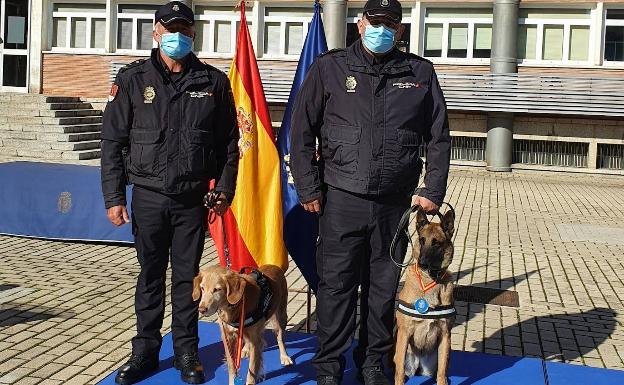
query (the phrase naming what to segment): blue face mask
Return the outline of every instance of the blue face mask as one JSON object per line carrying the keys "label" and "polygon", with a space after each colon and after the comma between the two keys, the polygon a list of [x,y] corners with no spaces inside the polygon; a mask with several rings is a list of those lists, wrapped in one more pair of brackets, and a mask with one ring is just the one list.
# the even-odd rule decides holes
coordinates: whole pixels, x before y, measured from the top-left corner
{"label": "blue face mask", "polygon": [[363,42],[366,47],[371,51],[378,54],[388,53],[393,48],[395,43],[394,39],[396,31],[383,25],[380,25],[376,27],[371,25],[367,25],[365,31]]}
{"label": "blue face mask", "polygon": [[162,39],[161,40],[160,47],[167,56],[175,60],[178,60],[183,58],[191,52],[193,40],[189,37],[181,33],[177,32],[178,33],[168,33],[161,35]]}

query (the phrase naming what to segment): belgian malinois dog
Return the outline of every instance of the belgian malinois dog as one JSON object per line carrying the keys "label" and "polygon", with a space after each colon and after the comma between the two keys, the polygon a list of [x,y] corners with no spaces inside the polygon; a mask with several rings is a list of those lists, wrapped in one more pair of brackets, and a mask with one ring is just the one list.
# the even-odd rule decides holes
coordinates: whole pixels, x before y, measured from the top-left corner
{"label": "belgian malinois dog", "polygon": [[440,224],[431,222],[420,207],[417,212],[417,232],[419,243],[413,242],[413,258],[417,258],[417,263],[408,267],[404,286],[399,295],[399,305],[397,313],[397,324],[398,328],[394,359],[395,371],[395,385],[405,385],[405,375],[410,376],[418,374],[435,377],[438,385],[448,385],[447,372],[451,342],[451,331],[455,318],[453,292],[454,286],[451,275],[447,270],[452,261],[454,250],[452,240],[454,229],[455,214],[452,209],[442,216]]}

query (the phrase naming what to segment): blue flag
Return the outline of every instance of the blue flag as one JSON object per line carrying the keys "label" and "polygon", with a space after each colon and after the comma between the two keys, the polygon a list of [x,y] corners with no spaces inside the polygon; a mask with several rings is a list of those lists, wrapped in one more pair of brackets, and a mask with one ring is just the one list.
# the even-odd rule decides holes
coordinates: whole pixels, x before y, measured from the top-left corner
{"label": "blue flag", "polygon": [[316,268],[316,242],[318,234],[318,215],[306,212],[300,204],[290,172],[289,167],[290,147],[289,134],[291,126],[291,115],[296,96],[303,82],[308,69],[319,55],[327,51],[327,46],[325,34],[320,12],[321,10],[320,4],[316,1],[314,14],[302,51],[278,138],[278,149],[280,154],[282,170],[282,192],[284,220],[284,238],[287,249],[292,258],[297,265],[311,289],[316,292],[319,280]]}

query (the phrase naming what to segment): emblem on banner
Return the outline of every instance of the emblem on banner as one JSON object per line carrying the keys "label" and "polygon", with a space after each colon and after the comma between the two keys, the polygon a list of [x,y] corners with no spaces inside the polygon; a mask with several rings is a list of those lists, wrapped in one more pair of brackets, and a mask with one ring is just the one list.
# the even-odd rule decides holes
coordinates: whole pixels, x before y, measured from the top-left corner
{"label": "emblem on banner", "polygon": [[354,93],[357,86],[357,81],[355,77],[353,76],[347,76],[345,85],[346,83],[347,92]]}
{"label": "emblem on banner", "polygon": [[156,97],[156,93],[154,87],[149,86],[147,87],[146,87],[143,94],[144,98],[144,103],[147,104],[151,104],[155,98]]}
{"label": "emblem on banner", "polygon": [[57,206],[59,212],[63,214],[67,214],[71,210],[72,206],[72,197],[70,192],[62,192],[59,196]]}
{"label": "emblem on banner", "polygon": [[237,110],[237,120],[240,134],[239,145],[239,152],[240,158],[243,158],[244,154],[253,147],[253,141],[254,137],[253,128],[253,123],[251,115],[247,112],[241,107]]}

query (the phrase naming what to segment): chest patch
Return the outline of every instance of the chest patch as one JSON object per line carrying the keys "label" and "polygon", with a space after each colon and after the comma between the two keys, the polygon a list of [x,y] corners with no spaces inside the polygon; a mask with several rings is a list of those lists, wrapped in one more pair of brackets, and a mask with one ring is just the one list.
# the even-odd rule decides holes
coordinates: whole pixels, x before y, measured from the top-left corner
{"label": "chest patch", "polygon": [[187,94],[192,98],[199,98],[212,97],[214,93],[210,92],[191,91],[187,91]]}
{"label": "chest patch", "polygon": [[406,82],[395,82],[397,83],[393,83],[393,87],[396,87],[400,89],[419,88],[421,88],[422,87],[420,83]]}

